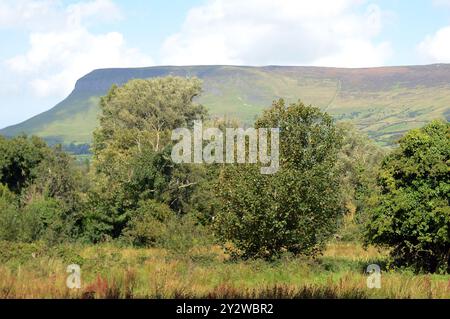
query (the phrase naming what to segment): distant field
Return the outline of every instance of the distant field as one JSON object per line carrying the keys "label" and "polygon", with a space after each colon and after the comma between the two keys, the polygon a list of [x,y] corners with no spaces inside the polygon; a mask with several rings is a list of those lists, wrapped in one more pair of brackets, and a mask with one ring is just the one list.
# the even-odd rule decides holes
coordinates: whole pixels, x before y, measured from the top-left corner
{"label": "distant field", "polygon": [[84,164],[88,161],[91,161],[92,157],[92,155],[90,154],[85,154],[81,155],[73,155],[74,159],[75,159],[76,163],[80,164]]}
{"label": "distant field", "polygon": [[[314,259],[286,257],[274,263],[260,261],[236,262],[230,261],[218,247],[207,247],[193,250],[186,254],[176,255],[161,249],[143,249],[121,248],[111,244],[105,244],[94,246],[66,245],[49,248],[39,244],[17,244],[0,242],[0,298],[196,298],[200,297],[213,298],[240,298],[244,297],[293,298],[450,298],[450,275],[415,275],[408,271],[396,271],[386,270],[386,252],[381,252],[373,248],[365,250],[358,244],[344,243],[333,243],[329,245],[323,256]],[[82,273],[82,288],[78,290],[69,290],[65,284],[67,276],[66,267],[73,263],[81,265]],[[381,289],[368,289],[366,285],[367,276],[363,271],[370,263],[376,263],[382,266]]]}

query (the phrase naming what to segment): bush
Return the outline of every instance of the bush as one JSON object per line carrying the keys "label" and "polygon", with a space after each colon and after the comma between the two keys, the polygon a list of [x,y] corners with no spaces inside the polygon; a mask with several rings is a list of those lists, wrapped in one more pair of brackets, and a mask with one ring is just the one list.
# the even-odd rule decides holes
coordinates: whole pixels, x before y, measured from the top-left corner
{"label": "bush", "polygon": [[70,156],[61,151],[60,147],[49,148],[41,138],[20,136],[12,139],[0,138],[0,228],[0,238],[13,241],[32,241],[40,239],[50,242],[58,242],[77,232],[74,226],[74,221],[81,202],[80,185]]}
{"label": "bush", "polygon": [[35,198],[21,208],[18,204],[18,200],[14,194],[8,190],[6,186],[0,184],[0,240],[12,241],[31,242],[41,240],[51,244],[64,241],[68,239],[73,225],[70,220],[64,217],[65,207],[62,202],[55,199],[40,197]]}
{"label": "bush", "polygon": [[132,212],[131,213],[131,218],[127,226],[124,231],[124,236],[126,240],[137,246],[153,246],[168,232],[167,225],[170,220],[175,218],[175,213],[166,205],[152,200],[148,200],[140,203],[139,208]]}
{"label": "bush", "polygon": [[213,242],[212,235],[208,227],[201,224],[197,215],[193,213],[189,213],[180,217],[176,217],[168,220],[166,227],[166,230],[157,241],[157,246],[167,249],[171,252],[181,256],[191,256],[191,250],[196,247],[209,247]]}
{"label": "bush", "polygon": [[0,183],[0,240],[6,240],[10,241],[15,240],[19,237],[21,221],[20,220],[20,216],[17,205],[17,200],[14,194],[4,185]]}
{"label": "bush", "polygon": [[378,178],[379,192],[372,200],[371,217],[366,230],[366,242],[378,245],[392,247],[392,256],[399,265],[412,266],[418,271],[441,272],[450,272],[450,177],[449,173],[450,161],[450,123],[435,121],[421,129],[410,131],[405,137],[400,140],[400,147],[385,158]]}
{"label": "bush", "polygon": [[35,137],[28,138],[25,136],[21,136],[11,139],[7,139],[0,135],[0,183],[4,184],[12,191],[17,194],[20,194],[23,188],[27,186],[36,176],[36,172],[35,171],[40,164],[49,154],[50,150],[42,139]]}
{"label": "bush", "polygon": [[281,99],[256,122],[256,127],[280,128],[280,169],[275,175],[261,175],[259,164],[228,165],[221,174],[217,189],[222,206],[215,222],[217,233],[223,243],[232,242],[235,249],[234,253],[244,258],[274,258],[285,252],[297,254],[314,255],[322,249],[325,242],[336,230],[339,219],[343,212],[343,207],[339,186],[339,176],[335,168],[335,163],[340,144],[340,137],[331,117],[323,113],[317,108],[305,106],[301,103],[293,104],[286,108],[284,103]]}
{"label": "bush", "polygon": [[50,198],[38,198],[31,202],[22,209],[21,214],[21,225],[22,229],[19,239],[24,242],[31,242],[41,240],[51,244],[62,242],[70,237],[70,231],[72,227],[70,220],[64,218],[65,207],[60,201]]}
{"label": "bush", "polygon": [[199,220],[195,214],[189,213],[178,217],[166,204],[160,203],[153,200],[148,200],[140,203],[139,208],[130,213],[131,217],[123,233],[123,240],[137,246],[154,247],[158,247],[166,249],[173,253],[180,254],[187,254],[194,247],[213,243],[206,228],[199,223]]}
{"label": "bush", "polygon": [[39,241],[32,243],[28,243],[5,241],[0,241],[0,263],[3,265],[7,264],[11,265],[15,264],[19,267],[29,262],[35,264],[37,263],[36,259],[41,258],[60,259],[68,265],[72,263],[83,265],[84,260],[78,253],[81,247],[70,244],[57,245],[53,246],[51,250],[45,242]]}

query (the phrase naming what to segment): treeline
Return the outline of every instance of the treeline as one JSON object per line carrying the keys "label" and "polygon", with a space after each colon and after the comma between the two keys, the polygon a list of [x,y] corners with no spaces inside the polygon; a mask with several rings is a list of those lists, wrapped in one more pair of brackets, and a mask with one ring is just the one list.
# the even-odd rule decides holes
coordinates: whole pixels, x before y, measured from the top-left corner
{"label": "treeline", "polygon": [[0,138],[0,240],[28,242],[45,241],[49,244],[74,241],[94,243],[113,240],[129,245],[162,247],[182,253],[197,245],[221,244],[233,257],[273,259],[285,254],[317,255],[331,238],[364,242],[392,248],[392,259],[399,265],[410,266],[419,271],[448,272],[450,261],[450,173],[450,124],[445,122],[435,121],[421,129],[412,131],[400,140],[399,147],[387,154],[349,124],[335,123],[331,117],[317,108],[298,103],[288,105],[282,100],[276,101],[255,123],[255,127],[280,127],[280,169],[274,176],[260,174],[260,164],[175,164],[171,158],[172,146],[171,131],[180,127],[192,128],[194,120],[201,120],[210,127],[239,127],[238,121],[210,119],[205,108],[194,101],[201,92],[200,80],[169,77],[147,80],[133,80],[121,87],[113,86],[107,95],[101,99],[100,127],[94,132],[91,166],[79,166],[59,147],[50,148],[39,138],[22,136],[11,139]]}
{"label": "treeline", "polygon": [[68,143],[64,142],[61,138],[49,137],[44,138],[44,139],[48,146],[53,147],[60,145],[61,145],[62,150],[70,154],[75,155],[90,155],[91,153],[90,148],[90,144],[84,143]]}
{"label": "treeline", "polygon": [[77,144],[72,143],[68,144],[64,144],[62,145],[62,149],[66,152],[75,155],[87,155],[91,154],[90,149],[90,145],[88,144]]}

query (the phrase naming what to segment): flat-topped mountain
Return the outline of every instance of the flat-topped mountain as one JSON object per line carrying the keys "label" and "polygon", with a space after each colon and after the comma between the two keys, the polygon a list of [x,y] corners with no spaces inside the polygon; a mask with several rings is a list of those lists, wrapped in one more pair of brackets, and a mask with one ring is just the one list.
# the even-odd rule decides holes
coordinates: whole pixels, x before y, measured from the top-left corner
{"label": "flat-topped mountain", "polygon": [[93,71],[78,80],[72,93],[55,107],[22,123],[0,130],[0,134],[11,136],[23,133],[38,135],[52,142],[73,143],[89,143],[92,137],[92,133],[98,122],[99,109],[98,104],[99,98],[106,93],[112,84],[122,85],[131,79],[158,77],[172,75],[187,77],[195,76],[203,80],[203,94],[198,100],[209,109],[212,115],[234,117],[241,119],[244,123],[251,123],[275,99],[282,97],[291,102],[300,99],[305,103],[315,105],[328,112],[339,120],[350,120],[380,143],[390,143],[407,130],[418,127],[435,118],[450,119],[450,65],[446,64],[431,65],[350,69],[340,68],[283,66],[252,67],[246,66],[169,66],[122,69],[102,69]]}

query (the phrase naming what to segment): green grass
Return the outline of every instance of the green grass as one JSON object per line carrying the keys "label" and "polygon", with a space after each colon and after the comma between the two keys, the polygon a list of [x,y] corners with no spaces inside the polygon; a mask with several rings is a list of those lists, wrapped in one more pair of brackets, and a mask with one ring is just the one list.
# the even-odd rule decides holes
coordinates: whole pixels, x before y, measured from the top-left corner
{"label": "green grass", "polygon": [[[386,268],[387,254],[372,248],[365,250],[358,244],[335,243],[329,245],[323,256],[313,259],[305,258],[285,257],[275,262],[267,262],[259,260],[247,261],[232,261],[217,247],[209,247],[197,248],[184,255],[175,255],[163,249],[136,249],[107,244],[93,246],[73,245],[65,245],[48,248],[41,244],[23,244],[0,242],[1,251],[0,260],[0,298],[265,298],[444,298],[450,298],[449,276],[441,275],[416,275],[406,270],[400,271]],[[363,270],[371,263],[377,263],[383,266],[381,289],[368,289],[366,285],[367,276]],[[82,272],[82,288],[78,290],[70,290],[66,288],[65,283],[67,277],[66,268],[71,263],[80,264]]]}

